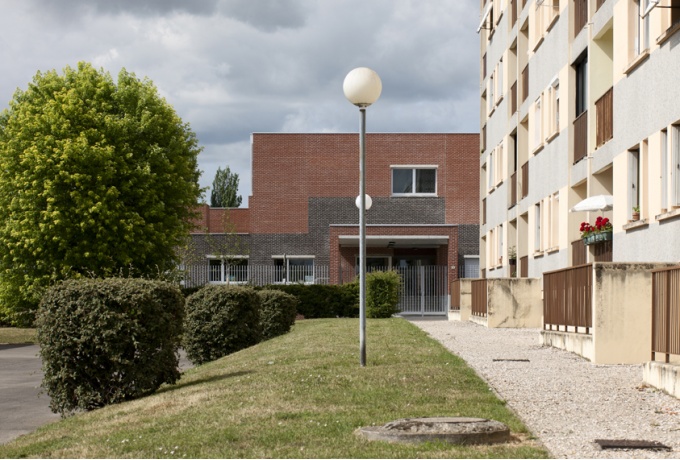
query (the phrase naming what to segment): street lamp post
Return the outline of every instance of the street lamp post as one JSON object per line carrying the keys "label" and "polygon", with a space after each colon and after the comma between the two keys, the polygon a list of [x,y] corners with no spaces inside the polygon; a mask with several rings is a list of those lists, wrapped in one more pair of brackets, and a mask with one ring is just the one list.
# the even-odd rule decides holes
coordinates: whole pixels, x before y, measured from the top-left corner
{"label": "street lamp post", "polygon": [[375,102],[379,98],[382,88],[382,83],[377,73],[365,66],[351,70],[347,75],[343,83],[343,90],[346,98],[353,104],[359,107],[361,116],[360,135],[360,174],[359,195],[357,199],[359,210],[359,225],[360,229],[359,244],[360,272],[360,365],[365,368],[366,362],[366,235],[365,212],[367,208],[367,196],[365,192],[365,142],[366,120],[366,108]]}

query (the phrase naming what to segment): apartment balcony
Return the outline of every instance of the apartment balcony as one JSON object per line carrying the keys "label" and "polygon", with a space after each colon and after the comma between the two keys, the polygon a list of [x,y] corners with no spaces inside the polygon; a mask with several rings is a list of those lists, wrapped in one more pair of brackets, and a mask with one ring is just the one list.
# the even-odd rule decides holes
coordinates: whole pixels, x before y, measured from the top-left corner
{"label": "apartment balcony", "polygon": [[528,161],[522,165],[521,170],[521,197],[522,199],[528,196],[529,192],[529,165]]}
{"label": "apartment balcony", "polygon": [[517,203],[518,202],[517,197],[517,171],[514,171],[510,177],[510,197],[509,208],[510,208],[514,207]]}
{"label": "apartment balcony", "polygon": [[574,0],[574,36],[577,36],[580,32],[585,26],[588,21],[588,0]]}
{"label": "apartment balcony", "polygon": [[517,110],[517,81],[514,82],[510,89],[510,115],[514,114]]}

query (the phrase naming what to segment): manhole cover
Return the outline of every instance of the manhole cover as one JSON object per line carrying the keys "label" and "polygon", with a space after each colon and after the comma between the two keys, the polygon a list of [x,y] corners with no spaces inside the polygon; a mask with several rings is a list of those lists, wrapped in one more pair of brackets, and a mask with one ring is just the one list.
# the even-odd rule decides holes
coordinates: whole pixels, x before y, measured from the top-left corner
{"label": "manhole cover", "polygon": [[358,433],[370,440],[393,442],[416,443],[438,440],[455,444],[480,444],[506,442],[510,437],[510,432],[507,426],[497,421],[479,418],[453,417],[431,417],[427,418],[417,418],[401,419],[379,426],[364,427],[359,429]]}
{"label": "manhole cover", "polygon": [[593,442],[600,445],[601,449],[656,449],[671,450],[671,448],[657,441],[637,440],[615,439],[610,440],[606,439],[597,439]]}

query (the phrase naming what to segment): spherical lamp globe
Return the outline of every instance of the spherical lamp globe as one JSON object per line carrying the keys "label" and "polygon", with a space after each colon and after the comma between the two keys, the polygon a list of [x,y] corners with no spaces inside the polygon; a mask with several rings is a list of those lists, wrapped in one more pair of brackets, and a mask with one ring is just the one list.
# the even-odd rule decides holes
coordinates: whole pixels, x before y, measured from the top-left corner
{"label": "spherical lamp globe", "polygon": [[354,69],[347,74],[343,83],[343,90],[346,98],[353,104],[360,107],[367,107],[374,103],[380,96],[382,88],[381,80],[376,72],[366,67],[360,67]]}

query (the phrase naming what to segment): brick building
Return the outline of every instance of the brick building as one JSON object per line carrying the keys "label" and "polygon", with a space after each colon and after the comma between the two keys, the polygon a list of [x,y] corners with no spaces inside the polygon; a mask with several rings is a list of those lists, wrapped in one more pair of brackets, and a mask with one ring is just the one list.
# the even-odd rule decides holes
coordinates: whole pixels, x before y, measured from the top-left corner
{"label": "brick building", "polygon": [[[195,282],[246,281],[258,282],[257,277],[268,278],[261,282],[323,282],[338,283],[351,280],[355,276],[358,256],[358,211],[355,203],[359,185],[359,140],[357,134],[301,134],[257,133],[252,135],[252,195],[247,209],[223,209],[204,207],[202,221],[193,237],[195,258],[199,265],[212,267],[210,279]],[[478,275],[479,203],[478,134],[366,134],[366,192],[372,199],[372,207],[367,212],[367,263],[369,270],[375,267],[397,268],[438,267],[444,289],[467,269],[470,277]]]}

